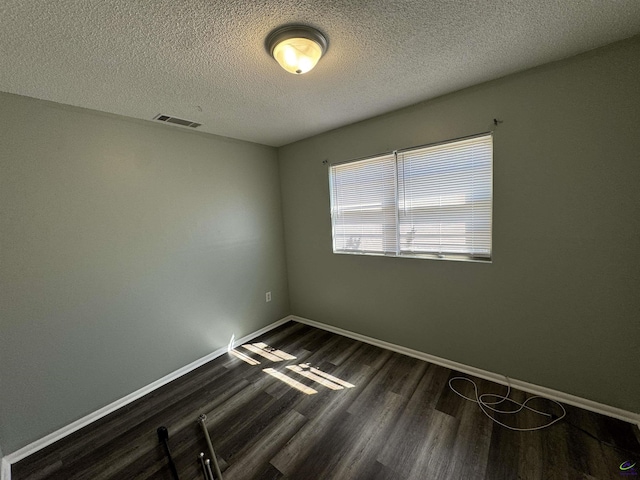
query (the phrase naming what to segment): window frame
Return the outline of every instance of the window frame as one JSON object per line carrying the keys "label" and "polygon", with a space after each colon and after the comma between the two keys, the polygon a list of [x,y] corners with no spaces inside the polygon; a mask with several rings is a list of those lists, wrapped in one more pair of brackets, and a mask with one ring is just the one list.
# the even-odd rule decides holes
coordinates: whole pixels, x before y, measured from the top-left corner
{"label": "window frame", "polygon": [[[493,131],[468,136],[396,150],[389,152],[331,164],[328,167],[332,244],[333,254],[384,256],[388,257],[428,259],[437,260],[462,261],[480,263],[493,263],[493,174],[494,152]],[[488,136],[489,146],[488,189],[488,198],[483,201],[489,202],[488,211],[488,254],[475,254],[471,252],[451,252],[447,253],[425,252],[415,252],[403,250],[401,243],[401,202],[399,197],[401,188],[406,190],[407,181],[401,181],[399,172],[400,166],[399,156],[409,153],[454,143],[459,143]],[[384,251],[384,240],[380,251],[336,249],[336,235],[337,213],[334,170],[338,167],[359,162],[371,162],[385,158],[393,155],[395,162],[394,174],[395,178],[395,223],[390,225],[395,229],[396,242],[394,251]],[[407,205],[406,198],[402,203],[404,209]],[[388,228],[388,224],[382,224],[381,229]],[[468,238],[467,233],[464,240]],[[403,180],[405,174],[403,170]]]}

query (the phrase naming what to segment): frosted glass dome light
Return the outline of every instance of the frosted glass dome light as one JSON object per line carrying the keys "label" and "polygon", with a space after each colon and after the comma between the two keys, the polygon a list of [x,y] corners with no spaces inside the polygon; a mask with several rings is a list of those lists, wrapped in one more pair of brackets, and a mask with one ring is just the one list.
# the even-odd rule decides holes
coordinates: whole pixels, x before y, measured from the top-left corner
{"label": "frosted glass dome light", "polygon": [[282,68],[291,73],[296,74],[303,74],[313,69],[327,49],[327,42],[325,37],[318,31],[310,27],[302,26],[288,26],[277,29],[267,37],[266,45],[269,52]]}

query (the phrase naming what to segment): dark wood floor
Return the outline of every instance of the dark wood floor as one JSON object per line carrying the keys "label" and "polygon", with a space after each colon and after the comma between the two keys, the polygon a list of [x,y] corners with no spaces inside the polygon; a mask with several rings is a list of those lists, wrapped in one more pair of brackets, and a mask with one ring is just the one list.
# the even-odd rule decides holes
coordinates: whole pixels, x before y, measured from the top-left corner
{"label": "dark wood floor", "polygon": [[[225,480],[294,480],[513,479],[623,479],[619,466],[625,461],[640,460],[640,435],[636,426],[569,406],[567,419],[539,432],[514,432],[494,424],[477,406],[451,393],[447,380],[460,373],[292,321],[252,341],[249,349],[239,345],[236,354],[225,355],[12,466],[13,480],[58,479],[172,479],[156,430],[161,424],[169,429],[169,441],[181,480],[203,479],[197,457],[207,447],[196,418],[204,412]],[[518,427],[532,426],[540,419],[531,413],[500,419]],[[505,387],[475,378],[482,393],[505,393]],[[523,401],[528,395],[514,390],[512,398]],[[595,439],[568,423],[581,427],[600,439]],[[552,404],[538,400],[537,406],[553,408]],[[602,441],[637,454],[617,450]],[[461,384],[468,396],[473,391]],[[284,382],[294,380],[296,387]]]}

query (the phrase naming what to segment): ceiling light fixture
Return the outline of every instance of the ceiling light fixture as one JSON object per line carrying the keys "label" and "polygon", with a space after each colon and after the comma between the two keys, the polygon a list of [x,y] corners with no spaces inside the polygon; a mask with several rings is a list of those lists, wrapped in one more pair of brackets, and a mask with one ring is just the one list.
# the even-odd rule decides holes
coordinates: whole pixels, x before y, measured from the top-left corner
{"label": "ceiling light fixture", "polygon": [[266,40],[266,46],[268,51],[273,57],[286,71],[296,74],[302,74],[312,70],[327,49],[328,44],[324,35],[320,32],[312,27],[299,25],[292,25],[279,28],[270,33]]}

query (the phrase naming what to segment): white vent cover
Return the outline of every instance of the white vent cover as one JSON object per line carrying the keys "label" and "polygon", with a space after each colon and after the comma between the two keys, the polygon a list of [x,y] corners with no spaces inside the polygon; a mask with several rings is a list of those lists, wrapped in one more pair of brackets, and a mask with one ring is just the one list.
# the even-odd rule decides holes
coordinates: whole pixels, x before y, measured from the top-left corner
{"label": "white vent cover", "polygon": [[201,126],[201,124],[188,120],[186,120],[171,116],[162,114],[158,114],[152,119],[167,123],[171,123],[183,126],[194,128]]}

